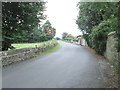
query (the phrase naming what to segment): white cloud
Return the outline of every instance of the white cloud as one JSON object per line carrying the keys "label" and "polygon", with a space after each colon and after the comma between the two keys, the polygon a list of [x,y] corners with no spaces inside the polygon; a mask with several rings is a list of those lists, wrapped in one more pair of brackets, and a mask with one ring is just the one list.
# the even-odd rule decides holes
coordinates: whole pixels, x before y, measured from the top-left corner
{"label": "white cloud", "polygon": [[57,33],[56,36],[61,37],[61,35],[63,32],[67,32],[72,34],[76,36],[77,35],[81,34],[79,29],[78,28],[78,27],[75,22],[76,17],[77,19],[78,11],[76,6],[79,1],[80,0],[45,0],[48,2],[47,5],[47,11],[45,12],[48,16],[48,18],[52,24],[52,26],[56,28]]}

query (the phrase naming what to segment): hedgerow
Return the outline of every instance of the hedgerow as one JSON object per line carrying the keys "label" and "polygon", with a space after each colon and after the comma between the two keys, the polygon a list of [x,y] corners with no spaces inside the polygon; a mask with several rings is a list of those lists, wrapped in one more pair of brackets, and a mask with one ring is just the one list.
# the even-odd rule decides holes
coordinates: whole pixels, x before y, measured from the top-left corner
{"label": "hedgerow", "polygon": [[93,49],[95,49],[97,53],[103,55],[106,49],[107,38],[108,34],[109,33],[113,31],[116,31],[117,27],[117,19],[116,18],[112,18],[105,21],[103,21],[97,26],[93,27],[92,32],[89,36],[89,41],[92,43],[90,43]]}

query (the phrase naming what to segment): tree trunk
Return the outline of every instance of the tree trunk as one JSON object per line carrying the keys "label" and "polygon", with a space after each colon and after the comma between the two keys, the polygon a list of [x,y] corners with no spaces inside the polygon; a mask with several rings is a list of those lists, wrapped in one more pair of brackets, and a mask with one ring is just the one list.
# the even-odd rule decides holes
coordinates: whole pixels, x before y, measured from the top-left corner
{"label": "tree trunk", "polygon": [[10,48],[11,44],[10,40],[6,39],[5,41],[2,41],[2,51],[6,51]]}

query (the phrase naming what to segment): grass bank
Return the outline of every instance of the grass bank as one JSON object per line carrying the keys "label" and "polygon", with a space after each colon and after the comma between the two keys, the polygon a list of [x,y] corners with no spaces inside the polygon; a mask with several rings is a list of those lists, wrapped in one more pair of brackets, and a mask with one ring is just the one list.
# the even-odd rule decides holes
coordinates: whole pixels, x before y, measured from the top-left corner
{"label": "grass bank", "polygon": [[31,48],[35,48],[37,44],[38,47],[42,47],[47,46],[53,43],[57,43],[54,47],[46,49],[45,51],[35,54],[34,57],[39,56],[41,56],[49,54],[56,51],[60,48],[60,44],[56,42],[58,41],[55,40],[52,40],[43,42],[35,43],[20,43],[12,44],[12,46],[14,46],[16,50],[18,49]]}
{"label": "grass bank", "polygon": [[50,43],[50,41],[46,41],[44,42],[32,43],[20,43],[12,44],[13,48],[14,46],[16,50],[17,49],[28,48],[35,48],[36,45],[39,47],[46,45],[49,45]]}
{"label": "grass bank", "polygon": [[48,49],[43,52],[38,54],[38,55],[43,56],[51,53],[56,51],[60,49],[60,44],[58,42],[57,45],[55,47],[51,48]]}

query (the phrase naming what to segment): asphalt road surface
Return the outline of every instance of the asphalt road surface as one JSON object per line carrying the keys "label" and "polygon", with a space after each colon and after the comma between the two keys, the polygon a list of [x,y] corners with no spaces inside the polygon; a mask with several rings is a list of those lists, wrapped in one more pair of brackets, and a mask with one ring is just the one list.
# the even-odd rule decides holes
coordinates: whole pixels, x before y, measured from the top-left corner
{"label": "asphalt road surface", "polygon": [[81,46],[79,46],[72,44],[60,41],[59,43],[61,44],[61,48],[57,51],[48,55],[43,56],[35,58],[30,60],[22,61],[23,62],[13,64],[3,69],[2,77],[3,81],[2,79],[3,88],[103,88],[105,85],[100,68],[98,61],[95,58],[91,53],[86,50]]}

